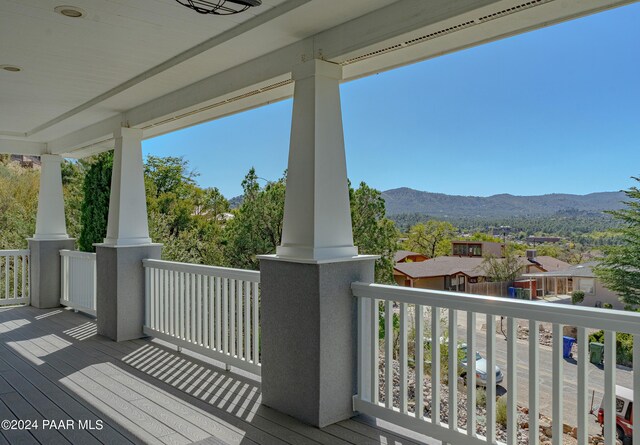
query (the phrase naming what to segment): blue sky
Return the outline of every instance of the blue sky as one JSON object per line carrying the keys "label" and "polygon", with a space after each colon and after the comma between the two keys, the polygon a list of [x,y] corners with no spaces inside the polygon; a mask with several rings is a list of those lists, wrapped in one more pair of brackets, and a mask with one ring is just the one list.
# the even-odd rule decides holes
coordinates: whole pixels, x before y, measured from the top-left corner
{"label": "blue sky", "polygon": [[[352,183],[366,182],[380,191],[404,186],[421,190],[451,194],[485,196],[501,193],[532,195],[552,193],[586,193],[624,189],[634,184],[630,177],[640,175],[640,4],[631,5],[343,84],[341,88],[348,173]],[[287,165],[292,106],[291,99],[144,141],[144,154],[183,156],[201,174],[197,181],[204,187],[218,187],[227,198],[240,195],[242,178],[253,165],[260,177],[272,180],[281,176]]]}

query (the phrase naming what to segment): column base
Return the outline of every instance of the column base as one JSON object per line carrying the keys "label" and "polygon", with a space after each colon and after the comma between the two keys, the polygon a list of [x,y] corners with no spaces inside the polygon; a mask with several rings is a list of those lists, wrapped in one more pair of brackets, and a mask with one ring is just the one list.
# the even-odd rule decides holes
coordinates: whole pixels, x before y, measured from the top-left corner
{"label": "column base", "polygon": [[262,403],[270,407],[316,427],[322,427],[353,417],[352,396],[356,393],[357,349],[357,305],[350,288],[352,281],[372,282],[374,278],[374,263],[376,257],[356,258],[337,262],[305,263],[290,261],[280,258],[261,256],[261,328],[262,356]]}
{"label": "column base", "polygon": [[97,333],[116,341],[123,341],[145,337],[143,331],[145,312],[145,285],[143,259],[160,259],[162,244],[151,244],[135,246],[110,246],[97,244],[96,248],[97,272]]}
{"label": "column base", "polygon": [[64,239],[37,239],[33,238],[28,240],[30,252],[30,304],[37,308],[54,308],[60,306],[61,288],[61,260],[59,251],[64,249],[71,250],[75,250],[75,239],[68,238]]}

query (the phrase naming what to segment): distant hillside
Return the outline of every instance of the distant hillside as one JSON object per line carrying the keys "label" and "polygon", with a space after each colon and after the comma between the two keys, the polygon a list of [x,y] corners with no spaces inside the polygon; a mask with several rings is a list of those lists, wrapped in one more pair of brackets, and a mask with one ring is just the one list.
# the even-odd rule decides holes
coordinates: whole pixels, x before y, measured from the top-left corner
{"label": "distant hillside", "polygon": [[522,216],[536,216],[555,215],[559,213],[599,213],[605,210],[614,210],[622,208],[625,197],[624,192],[603,192],[584,195],[560,194],[552,194],[536,196],[516,196],[508,194],[502,194],[486,197],[450,195],[438,193],[425,192],[407,188],[399,188],[386,191],[382,193],[386,203],[387,215],[415,213],[426,214],[432,217],[455,217],[488,218]]}

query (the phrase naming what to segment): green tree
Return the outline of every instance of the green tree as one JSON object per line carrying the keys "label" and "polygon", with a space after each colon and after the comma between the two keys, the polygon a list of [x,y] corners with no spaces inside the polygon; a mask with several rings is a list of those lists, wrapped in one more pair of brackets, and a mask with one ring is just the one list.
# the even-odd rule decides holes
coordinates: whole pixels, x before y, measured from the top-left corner
{"label": "green tree", "polygon": [[451,255],[451,241],[457,229],[451,223],[442,221],[430,220],[425,223],[419,223],[410,228],[406,245],[407,249],[424,254],[431,258],[439,256]]}
{"label": "green tree", "polygon": [[8,156],[6,164],[0,164],[0,249],[18,249],[27,247],[26,239],[34,235],[37,210],[39,184],[39,170],[23,168],[18,164],[8,162]]}
{"label": "green tree", "polygon": [[[640,190],[637,186],[633,186],[624,192],[628,199],[625,203],[627,208],[621,210],[608,212],[621,224],[619,231],[622,242],[620,246],[609,246],[603,248],[604,257],[595,269],[595,273],[610,290],[618,293],[621,301],[631,308],[638,308],[640,304]],[[634,180],[640,182],[640,178],[633,176]]]}
{"label": "green tree", "polygon": [[257,270],[260,265],[256,255],[274,253],[281,241],[284,210],[285,186],[286,178],[285,176],[274,182],[269,182],[263,187],[259,185],[255,169],[251,168],[242,183],[244,192],[243,201],[239,208],[234,211],[234,218],[227,223],[226,230],[226,245],[224,249],[226,261],[232,267],[253,269]]}
{"label": "green tree", "polygon": [[353,230],[354,243],[358,248],[360,254],[370,254],[382,256],[376,261],[375,270],[375,281],[381,283],[394,283],[393,274],[394,256],[397,249],[397,241],[399,237],[399,233],[392,221],[386,218],[385,202],[380,191],[370,187],[362,181],[358,189],[349,188],[351,213]]}
{"label": "green tree", "polygon": [[109,151],[96,156],[89,165],[83,183],[83,191],[84,199],[81,206],[81,226],[80,235],[78,241],[79,249],[87,252],[91,252],[95,251],[93,244],[103,242],[106,235],[108,218],[111,181],[111,177],[113,166],[113,152]]}
{"label": "green tree", "polygon": [[502,258],[499,258],[491,255],[485,256],[482,265],[483,268],[488,280],[495,282],[508,282],[516,279],[523,267],[516,250],[509,246],[504,249],[504,254]]}

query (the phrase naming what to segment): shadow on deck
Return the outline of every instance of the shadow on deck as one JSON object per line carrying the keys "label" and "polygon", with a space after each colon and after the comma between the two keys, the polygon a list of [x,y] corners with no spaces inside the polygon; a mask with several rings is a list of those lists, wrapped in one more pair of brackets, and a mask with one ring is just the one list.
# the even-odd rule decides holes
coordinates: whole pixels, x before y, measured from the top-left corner
{"label": "shadow on deck", "polygon": [[411,440],[397,433],[383,429],[371,419],[359,417],[320,429],[309,426],[261,405],[260,381],[237,374],[150,340],[139,340],[116,343],[96,334],[95,320],[65,309],[40,310],[28,306],[0,309],[0,420],[9,419],[37,422],[38,429],[0,431],[0,443],[91,444],[149,443],[186,444],[190,443],[207,444],[397,444],[440,443],[413,435]]}

